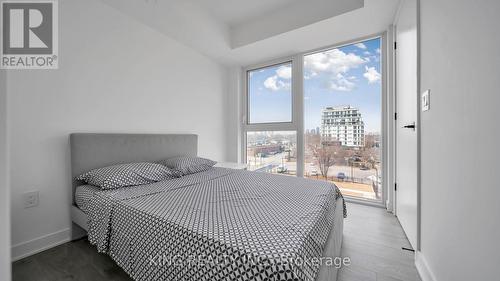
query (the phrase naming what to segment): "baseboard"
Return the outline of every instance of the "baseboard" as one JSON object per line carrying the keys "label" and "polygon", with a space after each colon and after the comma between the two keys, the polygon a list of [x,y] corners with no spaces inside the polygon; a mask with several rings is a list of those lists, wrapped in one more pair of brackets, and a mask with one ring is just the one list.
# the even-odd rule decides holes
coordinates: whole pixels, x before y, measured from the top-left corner
{"label": "baseboard", "polygon": [[13,245],[11,249],[12,261],[16,261],[35,254],[51,248],[65,243],[70,241],[71,233],[71,229],[67,228],[32,240]]}
{"label": "baseboard", "polygon": [[415,255],[415,263],[417,270],[421,277],[422,281],[437,281],[434,275],[431,271],[425,258],[421,252],[416,250]]}

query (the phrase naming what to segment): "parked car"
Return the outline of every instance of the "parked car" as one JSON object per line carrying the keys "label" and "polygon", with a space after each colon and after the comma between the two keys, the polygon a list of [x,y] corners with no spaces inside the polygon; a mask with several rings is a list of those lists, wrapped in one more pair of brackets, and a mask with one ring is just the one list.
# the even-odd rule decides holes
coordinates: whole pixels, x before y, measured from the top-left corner
{"label": "parked car", "polygon": [[346,177],[345,173],[341,172],[340,171],[337,175],[337,178],[341,180],[347,179],[346,178]]}
{"label": "parked car", "polygon": [[277,168],[277,172],[280,173],[286,173],[288,170],[286,165],[279,165]]}

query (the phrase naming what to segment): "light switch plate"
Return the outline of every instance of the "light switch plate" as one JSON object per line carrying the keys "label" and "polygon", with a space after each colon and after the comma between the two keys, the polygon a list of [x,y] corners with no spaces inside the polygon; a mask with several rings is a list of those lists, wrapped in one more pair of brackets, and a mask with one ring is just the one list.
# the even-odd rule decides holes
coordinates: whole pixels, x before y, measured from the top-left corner
{"label": "light switch plate", "polygon": [[430,108],[430,90],[426,90],[426,91],[422,93],[422,95],[421,99],[422,103],[421,107],[423,112],[426,111],[428,111]]}

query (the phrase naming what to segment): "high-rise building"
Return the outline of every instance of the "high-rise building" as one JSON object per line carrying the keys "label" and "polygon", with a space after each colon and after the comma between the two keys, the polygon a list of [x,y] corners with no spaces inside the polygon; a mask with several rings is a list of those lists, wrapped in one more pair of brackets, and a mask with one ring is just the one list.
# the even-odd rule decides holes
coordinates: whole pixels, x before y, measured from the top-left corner
{"label": "high-rise building", "polygon": [[365,144],[364,123],[361,114],[358,109],[350,106],[345,106],[343,107],[327,107],[322,110],[321,136],[323,141],[330,142],[338,142],[340,145],[350,147],[363,147]]}

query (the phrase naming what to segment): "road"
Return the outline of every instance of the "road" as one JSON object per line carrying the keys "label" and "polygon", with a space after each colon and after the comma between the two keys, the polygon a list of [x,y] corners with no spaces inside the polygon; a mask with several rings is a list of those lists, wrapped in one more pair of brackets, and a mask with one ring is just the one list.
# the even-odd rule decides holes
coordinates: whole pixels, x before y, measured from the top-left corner
{"label": "road", "polygon": [[[281,165],[283,162],[288,169],[292,169],[292,167],[295,167],[295,162],[288,162],[286,160],[287,154],[285,153],[279,153],[274,155],[270,155],[266,157],[257,157],[256,162],[254,158],[255,157],[248,157],[249,169],[253,170],[264,167],[269,165],[273,165],[275,167]],[[291,166],[292,163],[294,164]],[[257,163],[257,165],[254,164]]]}
{"label": "road", "polygon": [[[340,172],[342,172],[347,176],[351,177],[351,171],[351,167],[347,166],[334,166],[329,168],[328,175],[330,177],[335,176]],[[353,175],[352,176],[355,178],[367,178],[368,176],[375,175],[376,171],[375,169],[367,170],[361,170],[358,168],[353,168],[352,171],[353,171]],[[379,177],[380,175],[380,170],[379,172]]]}
{"label": "road", "polygon": [[[280,154],[271,155],[267,157],[263,158],[257,158],[257,167],[263,167],[269,165],[278,166],[284,163],[288,170],[294,173],[296,170],[296,162],[287,162],[286,159],[287,156],[286,153],[278,153]],[[335,177],[339,172],[343,172],[346,176],[351,177],[351,166],[335,166],[335,165],[329,168],[328,175],[330,177]],[[370,176],[375,175],[376,171],[375,169],[365,170],[361,170],[358,168],[353,168],[353,178],[366,178]],[[312,169],[311,164],[305,164],[305,174],[309,174]],[[250,159],[251,166],[250,169],[255,169],[254,165],[255,161],[253,157],[248,159]],[[315,166],[316,171],[320,174],[319,167]],[[378,171],[378,175],[380,176],[380,171]]]}

